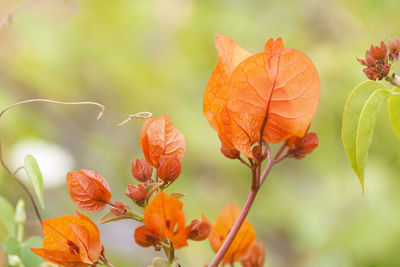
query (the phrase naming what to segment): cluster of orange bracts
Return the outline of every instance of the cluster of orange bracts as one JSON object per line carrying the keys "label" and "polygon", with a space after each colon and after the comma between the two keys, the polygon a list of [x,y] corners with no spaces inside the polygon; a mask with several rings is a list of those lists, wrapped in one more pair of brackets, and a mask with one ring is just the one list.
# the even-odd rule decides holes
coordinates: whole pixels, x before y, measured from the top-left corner
{"label": "cluster of orange bracts", "polygon": [[[297,50],[285,48],[281,39],[270,39],[266,44],[263,52],[253,55],[239,46],[229,37],[217,35],[216,44],[219,55],[218,61],[205,91],[203,111],[211,126],[217,131],[222,144],[221,151],[228,158],[239,159],[241,154],[260,163],[269,155],[262,151],[262,144],[272,144],[284,141],[288,149],[286,155],[299,159],[312,152],[318,144],[318,139],[315,133],[307,133],[319,101],[320,87],[318,75],[310,59]],[[119,201],[111,202],[110,188],[106,180],[96,172],[88,170],[75,171],[67,174],[67,183],[72,200],[81,209],[88,212],[100,212],[108,205],[112,206],[109,213],[116,218],[126,216],[139,221],[144,224],[136,228],[134,235],[135,242],[143,247],[178,249],[188,245],[188,239],[199,241],[208,238],[213,249],[216,253],[224,242],[241,212],[237,206],[230,204],[221,212],[213,226],[203,214],[202,221],[194,220],[187,225],[182,201],[178,199],[181,193],[166,194],[164,190],[177,180],[181,173],[181,161],[185,154],[186,145],[184,137],[174,126],[165,114],[158,118],[147,118],[140,134],[140,144],[145,159],[138,159],[131,164],[132,175],[139,183],[127,185],[126,194],[136,205],[144,209],[144,214],[139,216],[127,205]],[[63,216],[43,221],[43,248],[31,250],[45,259],[61,266],[92,266],[107,262],[97,226],[87,217],[77,212],[78,216]],[[262,267],[265,259],[263,242],[257,243],[255,230],[246,219],[223,258],[223,263],[241,262],[244,267]]]}

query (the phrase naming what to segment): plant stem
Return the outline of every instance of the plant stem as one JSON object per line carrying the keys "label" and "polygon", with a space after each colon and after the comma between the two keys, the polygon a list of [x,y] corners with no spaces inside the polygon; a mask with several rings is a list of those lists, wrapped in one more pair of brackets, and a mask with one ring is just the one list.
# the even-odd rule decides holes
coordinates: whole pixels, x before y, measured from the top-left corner
{"label": "plant stem", "polygon": [[394,86],[400,88],[400,77],[398,76],[394,73],[392,73],[392,75],[385,78],[385,80],[392,84]]}
{"label": "plant stem", "polygon": [[229,248],[231,244],[236,236],[247,215],[248,214],[256,196],[258,191],[258,189],[252,188],[243,208],[238,218],[235,223],[224,242],[211,262],[208,266],[209,267],[217,267],[220,262]]}
{"label": "plant stem", "polygon": [[26,0],[19,5],[14,8],[7,13],[6,14],[0,21],[0,30],[2,30],[8,23],[14,15],[16,13],[33,2],[35,0]]}
{"label": "plant stem", "polygon": [[28,195],[33,206],[38,220],[40,221],[40,224],[42,224],[42,219],[39,210],[35,201],[32,194],[31,193],[25,185],[25,184],[20,181],[8,167],[5,163],[3,158],[2,151],[2,147],[0,142],[0,162],[4,169],[14,178],[27,194]]}

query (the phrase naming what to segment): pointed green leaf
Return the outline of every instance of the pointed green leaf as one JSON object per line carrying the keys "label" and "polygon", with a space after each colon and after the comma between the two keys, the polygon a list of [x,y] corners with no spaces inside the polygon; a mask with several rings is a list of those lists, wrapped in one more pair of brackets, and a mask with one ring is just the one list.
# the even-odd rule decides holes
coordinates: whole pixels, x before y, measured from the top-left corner
{"label": "pointed green leaf", "polygon": [[7,236],[14,236],[15,234],[15,227],[14,216],[15,216],[13,207],[7,200],[0,196],[0,242],[3,242]]}
{"label": "pointed green leaf", "polygon": [[[355,87],[349,96],[346,102],[343,115],[342,128],[342,141],[346,152],[352,167],[356,174],[361,178],[361,171],[357,162],[356,157],[356,144],[357,132],[359,121],[360,116],[365,103],[374,91],[385,88],[385,85],[379,82],[367,81],[362,83]],[[363,180],[359,177],[363,190]]]}
{"label": "pointed green leaf", "polygon": [[385,89],[378,89],[368,98],[364,106],[360,115],[357,131],[356,144],[356,160],[360,171],[359,178],[363,185],[365,164],[368,156],[368,151],[371,145],[372,141],[374,128],[375,128],[376,120],[383,103],[387,100],[391,93]]}
{"label": "pointed green leaf", "polygon": [[[391,122],[392,128],[397,137],[400,139],[400,96],[398,95],[393,95],[389,97],[389,102],[388,107],[390,120]],[[400,88],[395,87],[392,92],[400,92]]]}
{"label": "pointed green leaf", "polygon": [[25,267],[39,267],[42,262],[42,258],[35,254],[29,249],[33,248],[37,248],[42,247],[42,239],[39,237],[35,236],[30,238],[22,244],[21,249],[21,259]]}
{"label": "pointed green leaf", "polygon": [[24,164],[24,168],[31,182],[34,189],[36,195],[42,208],[44,208],[43,193],[43,180],[42,175],[37,162],[35,158],[31,155],[29,155],[25,157]]}

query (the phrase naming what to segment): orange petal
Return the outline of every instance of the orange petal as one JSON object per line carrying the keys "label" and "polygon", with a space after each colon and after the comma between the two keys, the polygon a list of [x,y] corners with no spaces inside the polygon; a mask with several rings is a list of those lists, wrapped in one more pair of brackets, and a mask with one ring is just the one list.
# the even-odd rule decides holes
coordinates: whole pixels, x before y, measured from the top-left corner
{"label": "orange petal", "polygon": [[230,136],[230,115],[226,109],[227,103],[227,92],[229,81],[234,70],[238,64],[251,55],[251,54],[238,45],[229,37],[221,35],[217,35],[215,39],[215,43],[219,56],[217,64],[208,83],[204,94],[203,105],[203,112],[209,123],[219,134],[222,143],[227,147],[233,149]]}
{"label": "orange petal", "polygon": [[228,108],[232,118],[232,142],[236,149],[252,159],[251,146],[259,140],[262,126],[265,122],[263,138],[267,143],[277,143],[294,136],[304,136],[316,111],[320,94],[320,84],[318,74],[310,59],[297,50],[284,48],[280,41],[273,42],[269,41],[266,45],[270,52],[259,53],[245,60],[237,67],[232,75],[228,96]]}
{"label": "orange petal", "polygon": [[134,238],[137,244],[143,247],[145,247],[156,246],[158,242],[158,236],[149,228],[145,225],[144,225],[137,227],[134,234]]}
{"label": "orange petal", "polygon": [[[218,216],[216,222],[210,233],[209,240],[211,245],[216,253],[222,245],[227,236],[240,214],[241,210],[235,204],[229,204]],[[223,259],[223,263],[231,263],[242,260],[245,255],[248,248],[251,244],[256,238],[256,234],[254,229],[250,223],[246,219],[242,225],[230,247],[226,253]]]}
{"label": "orange petal", "polygon": [[187,245],[187,239],[185,227],[185,215],[182,210],[183,206],[182,202],[176,198],[169,195],[164,192],[160,192],[153,198],[149,204],[145,209],[144,214],[144,224],[152,230],[155,234],[161,238],[166,238],[170,239],[176,249],[180,248]]}
{"label": "orange petal", "polygon": [[88,263],[82,263],[80,260],[79,254],[72,255],[72,254],[63,251],[57,250],[38,248],[31,248],[31,251],[48,261],[59,266],[70,267],[87,267]]}
{"label": "orange petal", "polygon": [[111,199],[111,194],[109,190],[109,186],[105,179],[95,172],[94,171],[82,170],[83,171],[69,172],[67,175],[67,182],[70,194],[72,199],[77,206],[81,209],[88,212],[98,212],[104,209],[106,205]]}
{"label": "orange petal", "polygon": [[184,137],[175,127],[170,120],[167,115],[163,114],[162,116],[156,119],[152,118],[147,119],[142,129],[140,136],[140,145],[144,154],[146,161],[155,167],[159,167],[159,159],[162,155],[169,156],[175,156],[181,161],[184,157],[186,146]]}

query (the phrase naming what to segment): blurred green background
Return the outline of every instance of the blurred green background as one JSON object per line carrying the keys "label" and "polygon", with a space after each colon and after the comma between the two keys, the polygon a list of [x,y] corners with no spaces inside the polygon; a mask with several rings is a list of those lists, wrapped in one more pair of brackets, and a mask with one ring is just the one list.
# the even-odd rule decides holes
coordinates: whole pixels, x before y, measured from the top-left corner
{"label": "blurred green background", "polygon": [[[250,172],[238,162],[225,159],[219,151],[219,140],[202,114],[202,94],[217,60],[214,39],[216,33],[227,35],[251,52],[262,51],[265,42],[271,37],[282,37],[287,47],[299,49],[311,58],[319,71],[322,86],[320,105],[310,129],[318,133],[320,144],[316,151],[301,161],[286,160],[275,167],[256,200],[248,218],[266,245],[266,266],[348,267],[355,266],[400,266],[400,143],[393,134],[385,110],[380,114],[366,172],[366,194],[362,195],[360,185],[348,162],[340,140],[341,119],[344,103],[351,89],[365,78],[355,57],[362,57],[371,44],[399,36],[400,26],[398,19],[400,1],[382,0],[354,0],[350,1],[294,0],[247,1],[235,0],[155,0],[151,1],[115,0],[78,1],[68,0],[36,0],[13,16],[12,22],[0,32],[0,108],[27,98],[46,98],[64,101],[97,101],[105,105],[115,120],[124,120],[127,115],[142,111],[150,111],[157,117],[165,112],[186,138],[187,152],[183,162],[183,173],[170,189],[189,193],[183,202],[188,222],[204,213],[211,221],[231,201],[242,207],[250,187]],[[27,151],[37,157],[45,176],[47,208],[41,213],[47,218],[73,213],[75,209],[64,181],[66,171],[84,168],[96,170],[110,182],[114,200],[129,201],[123,194],[128,183],[134,183],[130,173],[130,161],[142,156],[139,145],[139,134],[143,121],[135,120],[120,128],[112,127],[104,118],[96,122],[99,108],[87,106],[61,106],[50,104],[30,104],[7,112],[0,122],[1,139],[7,163],[17,167]],[[114,222],[100,227],[105,248],[115,266],[145,266],[151,262],[154,251],[136,246],[133,239],[135,222]],[[207,241],[192,243],[178,252],[182,266],[205,266],[214,255]],[[25,195],[12,179],[1,169],[0,174],[0,193],[15,204],[18,198]],[[29,213],[28,229],[30,234],[40,234],[30,203],[26,200]],[[0,0],[0,18],[22,1]],[[100,215],[90,215],[96,220]]]}

